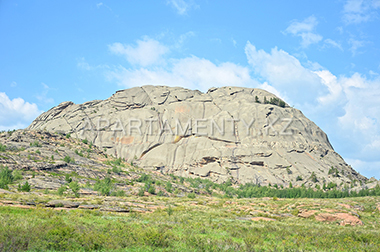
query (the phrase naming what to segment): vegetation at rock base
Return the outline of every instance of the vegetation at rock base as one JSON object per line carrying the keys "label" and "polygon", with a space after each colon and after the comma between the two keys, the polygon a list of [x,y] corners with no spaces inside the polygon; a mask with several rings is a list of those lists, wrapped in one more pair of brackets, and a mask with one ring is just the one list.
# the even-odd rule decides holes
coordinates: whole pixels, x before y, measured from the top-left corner
{"label": "vegetation at rock base", "polygon": [[[341,203],[336,200],[296,200],[292,199],[280,200],[260,199],[227,201],[220,199],[201,197],[196,200],[186,198],[158,198],[149,204],[163,204],[164,208],[158,208],[154,211],[148,212],[113,213],[111,212],[75,209],[70,211],[49,209],[39,207],[27,209],[5,206],[0,206],[0,251],[7,251],[108,251],[377,251],[380,244],[380,227],[377,221],[380,213],[372,208],[379,198],[357,198],[355,202],[343,201],[344,204],[357,204],[365,206],[360,214],[366,225],[356,226],[341,226],[339,222],[327,223],[316,221],[314,217],[306,218],[296,217],[301,213],[310,209],[321,211],[327,207],[337,207]],[[134,197],[128,201],[137,202],[144,202]],[[258,214],[254,211],[267,213]],[[57,207],[64,207],[61,203]]]}

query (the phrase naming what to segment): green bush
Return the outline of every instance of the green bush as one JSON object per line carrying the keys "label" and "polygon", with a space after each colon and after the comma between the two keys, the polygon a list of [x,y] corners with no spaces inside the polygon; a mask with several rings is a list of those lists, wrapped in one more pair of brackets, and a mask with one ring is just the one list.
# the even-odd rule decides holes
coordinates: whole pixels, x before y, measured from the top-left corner
{"label": "green bush", "polygon": [[71,136],[71,134],[69,132],[67,135],[66,133],[66,138],[70,138]]}
{"label": "green bush", "polygon": [[85,139],[81,141],[83,142],[81,143],[88,144],[88,140],[86,139]]}
{"label": "green bush", "polygon": [[313,180],[311,181],[315,183],[319,181],[318,180],[316,175],[313,171],[310,177],[310,179]]}
{"label": "green bush", "polygon": [[141,197],[144,196],[145,190],[144,186],[143,188],[142,186],[139,190],[137,195]]}
{"label": "green bush", "polygon": [[115,191],[111,193],[111,196],[124,197],[126,196],[126,194],[124,190],[117,190],[119,191]]}
{"label": "green bush", "polygon": [[8,189],[8,184],[12,183],[14,179],[13,174],[12,176],[12,171],[7,167],[2,167],[0,171],[0,188],[4,189]]}
{"label": "green bush", "polygon": [[122,170],[120,170],[122,169],[116,166],[113,166],[112,171],[113,172],[117,174],[120,174]]}
{"label": "green bush", "polygon": [[171,192],[172,190],[172,184],[168,181],[165,186],[166,191]]}
{"label": "green bush", "polygon": [[75,153],[80,156],[83,157],[83,153],[78,151],[79,150],[75,150]]}
{"label": "green bush", "polygon": [[94,187],[94,191],[95,190],[101,193],[101,195],[107,196],[111,194],[110,193],[113,187],[111,179],[109,177],[105,177],[103,180],[99,180],[95,183]]}
{"label": "green bush", "polygon": [[30,146],[33,147],[42,147],[42,145],[36,140],[32,143],[30,143]]}
{"label": "green bush", "polygon": [[6,145],[4,145],[0,143],[0,152],[5,152],[7,148]]}
{"label": "green bush", "polygon": [[23,177],[20,170],[14,170],[12,173],[14,180],[19,180],[23,179]]}
{"label": "green bush", "polygon": [[64,185],[62,185],[57,191],[58,195],[62,196],[67,189],[68,188]]}
{"label": "green bush", "polygon": [[146,182],[151,180],[151,177],[150,176],[146,174],[143,174],[135,181],[140,182]]}
{"label": "green bush", "polygon": [[296,181],[302,181],[303,179],[299,174],[296,178]]}
{"label": "green bush", "polygon": [[66,163],[75,163],[75,159],[70,157],[71,156],[66,155],[68,156],[64,156],[66,157],[63,159]]}
{"label": "green bush", "polygon": [[155,190],[155,186],[152,184],[150,184],[148,191],[148,193],[152,194],[156,194]]}
{"label": "green bush", "polygon": [[196,195],[193,191],[191,194],[190,192],[187,196],[188,198],[193,199],[197,196]]}
{"label": "green bush", "polygon": [[70,174],[66,174],[65,176],[65,180],[67,183],[71,183],[72,181],[72,177],[71,179]]}
{"label": "green bush", "polygon": [[27,181],[26,181],[24,185],[21,186],[19,183],[18,187],[18,191],[29,192],[31,189],[31,187]]}
{"label": "green bush", "polygon": [[79,185],[76,181],[72,181],[69,185],[69,187],[72,191],[74,193],[75,197],[79,197],[79,193],[78,193],[80,189]]}

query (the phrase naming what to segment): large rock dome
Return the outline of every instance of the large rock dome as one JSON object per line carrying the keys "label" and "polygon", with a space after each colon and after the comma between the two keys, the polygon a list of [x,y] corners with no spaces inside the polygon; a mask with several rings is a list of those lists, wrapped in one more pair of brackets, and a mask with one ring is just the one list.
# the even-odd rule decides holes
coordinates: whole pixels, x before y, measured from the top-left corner
{"label": "large rock dome", "polygon": [[142,86],[119,91],[106,100],[97,100],[79,104],[64,102],[42,114],[27,128],[31,130],[36,129],[70,134],[74,137],[87,140],[111,154],[125,159],[145,169],[159,170],[164,173],[172,173],[176,175],[207,178],[220,183],[229,179],[242,183],[251,182],[264,185],[271,183],[288,186],[291,181],[295,185],[333,182],[338,184],[351,182],[355,180],[362,181],[367,179],[352,169],[332,147],[327,136],[318,126],[303,115],[301,111],[291,107],[274,95],[261,89],[232,87],[211,88],[205,93],[178,87],[156,86]]}

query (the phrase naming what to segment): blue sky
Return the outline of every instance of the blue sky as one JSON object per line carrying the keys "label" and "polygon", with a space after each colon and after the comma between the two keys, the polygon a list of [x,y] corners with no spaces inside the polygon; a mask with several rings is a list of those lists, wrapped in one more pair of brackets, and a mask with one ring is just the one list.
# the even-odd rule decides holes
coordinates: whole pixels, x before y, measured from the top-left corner
{"label": "blue sky", "polygon": [[70,100],[76,103],[97,99],[106,99],[119,89],[148,84],[179,86],[207,91],[209,87],[230,85],[263,88],[276,94],[300,110],[327,133],[334,148],[349,163],[364,176],[380,178],[380,0],[286,1],[217,1],[185,0],[125,1],[67,1],[3,0],[0,4],[0,130],[26,127],[39,114],[64,101]]}

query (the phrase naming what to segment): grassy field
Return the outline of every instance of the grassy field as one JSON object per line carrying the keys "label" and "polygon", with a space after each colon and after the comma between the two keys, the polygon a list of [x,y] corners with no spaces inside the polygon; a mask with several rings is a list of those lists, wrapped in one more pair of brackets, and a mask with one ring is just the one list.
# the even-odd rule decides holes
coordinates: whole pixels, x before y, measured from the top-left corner
{"label": "grassy field", "polygon": [[[25,209],[15,206],[0,206],[0,251],[17,251],[21,250],[36,251],[46,250],[53,251],[63,250],[68,251],[243,251],[380,251],[380,236],[379,211],[377,207],[380,197],[371,197],[336,199],[277,199],[270,198],[238,199],[226,199],[198,196],[194,199],[169,197],[92,197],[90,201],[134,202],[151,209],[144,213],[132,211],[128,213],[113,213],[96,210],[66,209],[56,209],[43,207],[39,204],[36,208]],[[318,212],[344,212],[359,215],[363,225],[355,226],[341,226],[338,221],[328,223],[317,221],[314,216],[307,218],[297,217],[298,213],[307,210],[314,210]],[[21,200],[27,195],[13,195],[8,200]],[[42,196],[34,200],[47,201],[49,196]]]}

